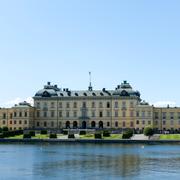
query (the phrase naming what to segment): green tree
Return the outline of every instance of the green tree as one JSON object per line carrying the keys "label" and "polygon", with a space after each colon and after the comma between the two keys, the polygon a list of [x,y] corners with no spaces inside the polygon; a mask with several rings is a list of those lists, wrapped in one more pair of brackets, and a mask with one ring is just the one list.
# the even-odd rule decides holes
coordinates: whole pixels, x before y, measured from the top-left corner
{"label": "green tree", "polygon": [[133,130],[132,129],[128,129],[124,132],[123,133],[122,138],[125,139],[130,139],[133,135]]}
{"label": "green tree", "polygon": [[154,133],[153,129],[150,127],[146,127],[144,130],[144,135],[149,137],[153,135]]}

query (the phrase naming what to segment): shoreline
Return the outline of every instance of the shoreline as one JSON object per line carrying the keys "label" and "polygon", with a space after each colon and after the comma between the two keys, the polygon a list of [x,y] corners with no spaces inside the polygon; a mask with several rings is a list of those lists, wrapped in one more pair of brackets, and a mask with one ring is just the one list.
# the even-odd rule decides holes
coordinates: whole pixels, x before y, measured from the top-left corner
{"label": "shoreline", "polygon": [[119,140],[113,140],[95,139],[0,139],[0,144],[5,143],[23,143],[27,144],[36,143],[48,143],[52,144],[57,143],[68,143],[81,144],[85,144],[89,143],[94,144],[148,144],[152,145],[161,144],[180,144],[180,140],[125,140],[127,139]]}

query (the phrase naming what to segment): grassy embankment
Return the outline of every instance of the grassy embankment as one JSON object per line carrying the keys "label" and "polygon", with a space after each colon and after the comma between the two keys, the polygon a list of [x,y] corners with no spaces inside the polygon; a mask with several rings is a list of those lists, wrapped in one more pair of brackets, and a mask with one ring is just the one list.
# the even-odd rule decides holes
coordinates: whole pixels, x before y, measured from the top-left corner
{"label": "grassy embankment", "polygon": [[166,134],[164,135],[164,134],[159,136],[161,137],[158,139],[163,140],[180,140],[180,134]]}

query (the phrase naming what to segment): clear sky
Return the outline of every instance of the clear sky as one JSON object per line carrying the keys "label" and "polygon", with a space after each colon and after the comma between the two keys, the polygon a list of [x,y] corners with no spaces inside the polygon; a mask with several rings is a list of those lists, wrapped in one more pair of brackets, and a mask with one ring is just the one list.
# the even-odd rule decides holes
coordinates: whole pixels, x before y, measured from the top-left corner
{"label": "clear sky", "polygon": [[92,78],[94,89],[101,89],[105,87],[108,89],[113,89],[124,80],[129,81],[135,89],[141,92],[142,98],[152,103],[163,103],[170,102],[180,105],[180,0],[153,0],[149,1],[143,0],[55,0],[0,0],[0,81],[1,85],[0,96],[0,106],[6,106],[19,100],[25,100],[29,97],[33,96],[37,90],[41,89],[47,81],[57,84],[63,88],[67,87],[71,89],[87,89],[88,85],[88,72],[92,71]]}

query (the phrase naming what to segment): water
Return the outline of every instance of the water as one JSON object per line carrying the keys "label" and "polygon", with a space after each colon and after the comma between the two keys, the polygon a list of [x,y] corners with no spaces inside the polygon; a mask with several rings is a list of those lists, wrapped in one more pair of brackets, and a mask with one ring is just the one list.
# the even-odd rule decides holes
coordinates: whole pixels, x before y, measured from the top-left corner
{"label": "water", "polygon": [[0,144],[0,179],[18,179],[27,180],[31,179],[36,180],[40,179],[47,180],[61,179],[66,180],[77,180],[81,179],[94,180],[118,180],[123,179],[132,180],[147,180],[151,179],[155,180],[168,179],[180,179],[180,145],[137,145],[101,144],[58,144],[54,145],[44,144],[33,145],[19,144]]}

